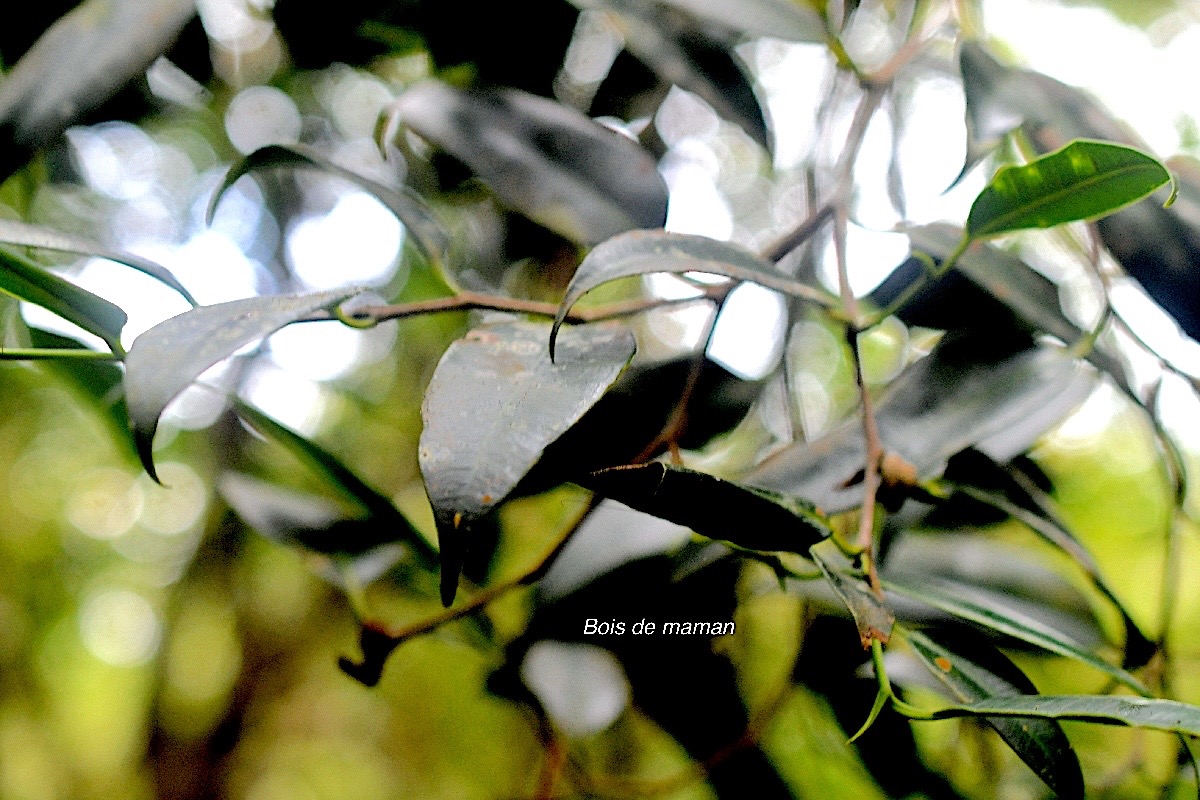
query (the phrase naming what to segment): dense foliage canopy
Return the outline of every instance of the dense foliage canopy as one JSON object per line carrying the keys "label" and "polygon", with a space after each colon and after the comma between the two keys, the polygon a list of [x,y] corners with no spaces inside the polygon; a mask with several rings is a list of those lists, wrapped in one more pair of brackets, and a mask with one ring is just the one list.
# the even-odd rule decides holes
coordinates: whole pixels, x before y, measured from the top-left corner
{"label": "dense foliage canopy", "polygon": [[[0,579],[0,798],[764,797],[1156,797],[1197,792],[1191,738],[1200,735],[1200,594],[1184,579],[1196,563],[1195,440],[1184,422],[1198,407],[1200,176],[1190,159],[1162,157],[1087,93],[1016,63],[987,33],[988,6],[972,0],[534,0],[517,6],[480,0],[277,0],[87,0],[75,8],[53,3],[0,33],[0,421],[4,572]],[[1192,11],[1167,2],[1139,5],[1138,22],[1181,37]]]}

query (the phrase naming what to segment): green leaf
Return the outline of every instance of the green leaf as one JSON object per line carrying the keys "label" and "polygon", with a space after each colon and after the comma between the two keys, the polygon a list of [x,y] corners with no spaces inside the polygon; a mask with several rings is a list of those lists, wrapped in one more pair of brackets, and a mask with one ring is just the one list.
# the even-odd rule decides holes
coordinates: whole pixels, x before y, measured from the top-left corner
{"label": "green leaf", "polygon": [[258,171],[277,168],[311,167],[351,182],[379,200],[402,222],[415,245],[425,258],[439,267],[445,265],[449,248],[448,236],[423,198],[405,186],[393,188],[366,177],[333,162],[313,148],[298,144],[289,145],[275,144],[258,149],[232,166],[210,201],[207,218],[211,224],[217,206],[225,193],[242,176]]}
{"label": "green leaf", "polygon": [[808,503],[763,490],[747,487],[700,472],[656,462],[647,464],[615,467],[597,471],[573,480],[579,485],[637,510],[685,526],[706,537],[722,540],[750,550],[784,551],[808,555],[809,548],[825,539],[830,533],[827,523]]}
{"label": "green leaf", "polygon": [[792,0],[744,0],[735,4],[724,0],[665,0],[666,4],[676,7],[754,38],[767,37],[802,43],[823,44],[828,40],[828,35],[824,22],[811,4]]}
{"label": "green leaf", "polygon": [[35,42],[0,83],[0,126],[12,131],[8,135],[18,148],[6,146],[0,154],[0,175],[6,176],[25,160],[26,153],[51,141],[86,113],[97,108],[144,70],[169,47],[186,23],[195,15],[195,0],[87,0],[57,21]]}
{"label": "green leaf", "polygon": [[[658,4],[610,0],[607,4],[614,28],[621,30],[625,49],[659,76],[664,86],[676,85],[699,96],[721,116],[733,122],[765,149],[771,149],[770,135],[763,111],[752,88],[752,77],[745,69],[734,49],[741,37],[731,36],[726,28],[717,28],[687,13],[681,14]],[[727,9],[724,3],[705,0],[683,0],[672,4],[697,13],[741,19],[743,8]],[[800,7],[785,1],[767,0],[758,5],[774,5],[776,10],[790,6],[802,12]],[[581,7],[591,4],[583,0],[574,0]]]}
{"label": "green leaf", "polygon": [[407,127],[467,165],[503,202],[545,227],[573,241],[591,245],[630,229],[662,227],[666,219],[667,186],[657,171],[653,157],[639,145],[561,103],[514,90],[466,92],[432,80],[409,89],[396,102],[391,113]]}
{"label": "green leaf", "polygon": [[1035,486],[1022,487],[1029,498],[1040,505],[1042,513],[1036,513],[1014,503],[1001,494],[976,487],[959,485],[955,489],[977,501],[992,506],[1024,524],[1044,539],[1064,552],[1083,570],[1092,584],[1116,609],[1121,617],[1125,632],[1126,666],[1142,666],[1154,652],[1154,646],[1139,629],[1120,600],[1108,584],[1095,561],[1082,543],[1058,518],[1048,512],[1049,498]]}
{"label": "green leaf", "polygon": [[967,705],[949,707],[933,713],[932,719],[981,716],[990,717],[1044,718],[1133,727],[1177,733],[1192,736],[1200,736],[1200,707],[1176,701],[1141,697],[1102,695],[1042,695],[1033,696],[994,697]]}
{"label": "green leaf", "polygon": [[1076,140],[1062,148],[1026,164],[1001,168],[973,203],[967,222],[967,233],[973,240],[1029,228],[1046,228],[1073,221],[1094,219],[1119,210],[1145,197],[1172,180],[1170,173],[1155,159],[1131,147],[1093,140]]}
{"label": "green leaf", "polygon": [[633,336],[626,328],[610,325],[582,325],[564,333],[559,361],[551,362],[544,349],[549,325],[529,322],[510,322],[479,327],[451,345],[441,359],[428,386],[422,408],[424,426],[419,445],[419,462],[437,524],[442,563],[443,602],[448,606],[453,600],[471,524],[501,502],[538,460],[543,450],[576,422],[616,380],[636,350]]}
{"label": "green leaf", "polygon": [[[829,539],[811,548],[810,555],[820,569],[826,580],[851,614],[854,620],[864,648],[869,648],[874,640],[885,643],[889,640],[895,621],[895,614],[885,599],[876,595],[863,577],[851,574],[852,565],[848,557],[840,550],[835,541]],[[865,730],[865,726],[856,736]]]}
{"label": "green leaf", "polygon": [[192,309],[158,324],[141,334],[133,343],[126,360],[126,399],[135,440],[144,468],[156,479],[152,455],[152,441],[161,413],[174,397],[186,388],[204,371],[246,345],[315,312],[332,307],[360,292],[358,288],[343,288],[324,292],[295,296],[256,297]]}
{"label": "green leaf", "polygon": [[[888,388],[876,408],[877,427],[885,450],[911,465],[921,479],[938,474],[952,455],[970,446],[979,448],[998,461],[1005,461],[1030,448],[1037,438],[1087,399],[1096,379],[1055,348],[1036,348],[997,356],[987,353],[978,337],[945,338],[930,355],[907,368]],[[827,514],[837,513],[860,506],[863,492],[854,479],[863,469],[865,454],[861,423],[853,418],[816,441],[796,443],[774,454],[742,479],[747,484],[810,500]]]}
{"label": "green leaf", "polygon": [[[233,404],[234,410],[245,422],[264,436],[276,442],[320,476],[332,487],[359,506],[364,511],[377,532],[371,536],[383,538],[371,542],[370,547],[389,541],[403,541],[412,546],[425,565],[431,567],[438,561],[436,552],[387,496],[367,484],[331,453],[314,442],[280,423],[253,406],[236,398]],[[306,546],[321,549],[306,541],[302,541]],[[359,545],[359,551],[368,548]]]}
{"label": "green leaf", "polygon": [[584,294],[605,283],[621,278],[651,273],[671,273],[702,272],[755,283],[783,293],[829,305],[832,299],[819,290],[794,280],[778,270],[774,265],[736,244],[714,240],[704,236],[653,231],[631,231],[605,241],[590,252],[577,269],[568,286],[564,299],[556,317],[550,343],[552,353],[557,332],[570,309]]}
{"label": "green leaf", "polygon": [[968,593],[964,587],[956,587],[948,581],[936,580],[903,579],[893,576],[883,582],[886,589],[981,626],[1036,646],[1048,651],[1083,663],[1111,677],[1146,697],[1150,693],[1138,680],[1124,670],[1105,661],[1087,650],[1065,633],[1012,607],[1007,607],[977,592]]}
{"label": "green leaf", "polygon": [[[1035,687],[1016,666],[997,650],[985,645],[947,647],[918,631],[905,631],[907,640],[928,669],[962,702],[983,701],[994,698],[1037,694]],[[986,720],[1013,750],[1060,798],[1080,798],[1084,797],[1084,783],[1078,759],[1061,726],[1054,720],[993,717]]]}
{"label": "green leaf", "polygon": [[0,289],[20,299],[45,308],[104,340],[117,355],[124,352],[120,344],[120,333],[127,319],[125,312],[114,304],[55,275],[21,255],[5,247],[0,247]]}
{"label": "green leaf", "polygon": [[67,252],[108,259],[140,271],[156,279],[178,292],[193,306],[198,304],[188,291],[169,270],[155,262],[127,252],[105,246],[93,241],[43,226],[33,225],[13,220],[0,219],[0,243]]}

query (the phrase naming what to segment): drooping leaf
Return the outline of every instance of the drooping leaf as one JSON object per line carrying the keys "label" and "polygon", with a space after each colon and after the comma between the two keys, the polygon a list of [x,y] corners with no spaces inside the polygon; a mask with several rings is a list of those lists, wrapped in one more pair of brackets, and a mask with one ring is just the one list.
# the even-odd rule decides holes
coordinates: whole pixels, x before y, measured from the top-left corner
{"label": "drooping leaf", "polygon": [[553,353],[556,333],[569,310],[584,294],[605,283],[620,278],[658,272],[680,273],[689,272],[704,272],[750,282],[797,297],[828,303],[828,298],[820,291],[792,279],[775,268],[772,264],[737,245],[698,235],[673,233],[662,231],[631,231],[608,240],[593,249],[584,259],[573,276],[557,315],[550,341]]}
{"label": "drooping leaf", "polygon": [[[1036,689],[1020,670],[999,651],[986,645],[948,647],[919,631],[905,631],[907,639],[922,662],[961,702],[987,701],[994,698],[1037,694]],[[986,720],[1023,761],[1061,798],[1082,798],[1084,794],[1083,778],[1078,758],[1060,725],[1055,720],[994,717]]]}
{"label": "drooping leaf", "polygon": [[965,620],[1051,652],[1083,663],[1111,677],[1144,696],[1150,693],[1137,679],[1121,668],[1107,662],[1087,650],[1066,634],[1014,608],[986,599],[984,594],[976,592],[968,594],[964,587],[956,587],[946,581],[892,577],[883,581],[885,589],[915,600]]}
{"label": "drooping leaf", "polygon": [[662,227],[666,217],[667,188],[650,154],[636,144],[562,103],[512,90],[489,92],[467,92],[433,81],[414,86],[398,99],[393,110],[399,122],[466,164],[500,199],[529,218],[572,241],[593,244],[632,229]]}
{"label": "drooping leaf", "polygon": [[1110,725],[1135,727],[1183,734],[1189,736],[1200,736],[1200,707],[1176,701],[1141,697],[1105,695],[1051,695],[1023,696],[994,697],[967,705],[950,707],[934,712],[933,719],[980,716],[991,717],[1041,718],[1078,721]]}
{"label": "drooping leaf", "polygon": [[632,334],[622,326],[586,325],[564,332],[559,358],[552,363],[544,349],[550,325],[525,322],[511,322],[479,327],[451,345],[441,359],[428,386],[422,408],[424,426],[419,445],[419,463],[437,523],[442,564],[443,602],[448,605],[453,601],[471,524],[500,503],[538,460],[543,450],[582,417],[615,381],[636,350]]}
{"label": "drooping leaf", "polygon": [[6,176],[27,159],[28,153],[54,139],[87,112],[98,107],[145,69],[168,48],[195,12],[195,0],[88,0],[57,21],[38,39],[0,83],[0,163],[0,175]]}
{"label": "drooping leaf", "polygon": [[186,388],[204,371],[246,345],[317,311],[330,308],[361,292],[356,288],[344,288],[298,296],[256,297],[192,309],[158,324],[141,334],[131,346],[126,362],[126,399],[138,452],[148,473],[155,478],[152,454],[152,440],[162,412],[172,399]]}
{"label": "drooping leaf", "polygon": [[803,43],[823,44],[828,37],[824,22],[811,4],[786,0],[751,0],[734,4],[721,0],[663,0],[668,4],[729,28],[751,37],[768,37]]}
{"label": "drooping leaf", "polygon": [[[332,487],[361,507],[375,532],[370,537],[380,537],[372,546],[388,541],[402,541],[413,548],[426,566],[433,566],[437,560],[436,552],[387,496],[367,484],[331,453],[314,442],[280,423],[248,403],[235,399],[233,409],[245,422],[268,438],[279,444],[322,477]],[[317,548],[305,542],[306,546]]]}
{"label": "drooping leaf", "polygon": [[699,534],[753,550],[795,552],[806,556],[810,548],[829,535],[828,525],[810,504],[777,494],[744,486],[700,472],[656,462],[647,464],[615,467],[590,473],[573,480],[586,488],[635,509],[690,528]]}
{"label": "drooping leaf", "polygon": [[[1134,622],[1123,604],[1108,584],[1095,561],[1082,543],[1048,508],[1049,499],[1035,487],[1024,487],[1028,499],[1038,501],[1041,506],[1038,513],[1013,502],[1002,494],[973,486],[957,486],[956,490],[980,502],[992,506],[1024,524],[1040,536],[1067,554],[1082,569],[1094,586],[1113,606],[1120,614],[1125,631],[1126,667],[1143,666],[1156,649]],[[1039,496],[1032,495],[1031,491],[1039,492]]]}
{"label": "drooping leaf", "polygon": [[895,614],[885,599],[876,595],[864,578],[850,574],[850,561],[832,539],[811,547],[810,554],[829,584],[848,610],[854,620],[864,648],[869,648],[874,640],[885,643],[889,640],[895,621]]}
{"label": "drooping leaf", "polygon": [[1060,149],[1022,165],[1007,166],[1001,169],[973,203],[967,222],[967,233],[973,240],[1029,228],[1047,228],[1073,221],[1094,219],[1115,212],[1147,196],[1170,181],[1172,176],[1157,160],[1131,147],[1100,141],[1076,140]]}
{"label": "drooping leaf", "polygon": [[771,150],[770,136],[762,107],[753,90],[752,81],[733,48],[739,37],[713,36],[712,26],[683,13],[657,5],[627,0],[608,0],[609,16],[614,20],[613,27],[621,31],[625,48],[657,75],[666,86],[675,85],[694,93],[710,105],[720,116],[735,123],[765,149]]}
{"label": "drooping leaf", "polygon": [[127,319],[125,312],[114,304],[52,273],[8,248],[0,247],[0,289],[20,299],[48,309],[68,321],[101,338],[118,354],[123,352],[120,343],[120,333]]}
{"label": "drooping leaf", "polygon": [[[907,368],[889,387],[875,409],[878,428],[884,450],[910,464],[918,477],[928,478],[941,470],[950,456],[972,445],[1002,462],[1030,448],[1037,438],[1082,403],[1094,387],[1095,377],[1056,349],[1037,348],[998,354],[990,353],[979,337],[945,338],[930,355]],[[742,479],[750,485],[808,499],[828,514],[856,508],[862,501],[862,487],[855,482],[865,462],[861,423],[853,418],[817,440],[794,444],[773,455]]]}
{"label": "drooping leaf", "polygon": [[274,144],[256,150],[231,167],[210,201],[207,217],[211,224],[217,206],[225,193],[242,176],[259,171],[278,168],[310,167],[349,181],[373,196],[386,206],[402,223],[423,256],[435,264],[445,264],[449,245],[448,236],[423,198],[405,186],[391,187],[336,164],[312,147],[299,144],[286,145]]}
{"label": "drooping leaf", "polygon": [[136,269],[158,280],[181,294],[194,307],[197,303],[189,292],[168,269],[148,259],[50,228],[7,219],[0,219],[0,243],[66,252],[108,259]]}

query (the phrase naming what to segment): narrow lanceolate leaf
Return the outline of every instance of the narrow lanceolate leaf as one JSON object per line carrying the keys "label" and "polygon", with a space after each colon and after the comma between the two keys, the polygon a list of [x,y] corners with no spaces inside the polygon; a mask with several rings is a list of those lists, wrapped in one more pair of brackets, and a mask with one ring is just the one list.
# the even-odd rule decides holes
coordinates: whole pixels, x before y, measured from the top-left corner
{"label": "narrow lanceolate leaf", "polygon": [[1149,692],[1139,681],[1123,669],[1107,662],[1087,650],[1068,635],[1016,609],[985,600],[983,595],[966,593],[943,581],[919,581],[894,578],[883,581],[886,589],[986,628],[1085,664],[1113,678],[1142,695],[1148,696]]}
{"label": "narrow lanceolate leaf", "polygon": [[1200,707],[1176,701],[1139,697],[1103,695],[1044,695],[1033,696],[994,697],[966,705],[949,707],[935,712],[932,719],[979,716],[992,717],[1044,718],[1143,728],[1200,737]]}
{"label": "narrow lanceolate leaf", "polygon": [[[980,337],[967,336],[956,339],[945,338],[931,354],[907,368],[890,386],[876,407],[877,428],[885,450],[913,466],[920,479],[940,474],[950,456],[972,445],[1003,462],[1028,449],[1038,437],[1082,403],[1095,385],[1095,377],[1055,349],[1037,348],[995,357],[987,355]],[[861,426],[857,420],[850,420],[819,439],[790,445],[766,460],[743,479],[750,485],[808,499],[828,514],[859,507],[863,489],[855,482],[866,461]]]}
{"label": "narrow lanceolate leaf", "polygon": [[1115,212],[1147,196],[1170,181],[1170,173],[1155,159],[1131,147],[1092,140],[1077,140],[1056,151],[1023,165],[1002,168],[976,199],[968,216],[967,235],[975,239],[1031,228],[1046,228],[1073,221],[1094,219]]}
{"label": "narrow lanceolate leaf", "polygon": [[830,533],[826,522],[810,504],[774,493],[747,487],[700,472],[659,463],[604,468],[574,481],[599,494],[651,515],[685,526],[702,535],[753,550],[794,552],[807,556],[810,548],[825,539]]}
{"label": "narrow lanceolate leaf", "polygon": [[829,38],[824,22],[812,4],[790,0],[748,0],[734,4],[721,0],[665,0],[666,4],[677,7],[751,37],[769,37],[803,43],[823,43]]}
{"label": "narrow lanceolate leaf", "polygon": [[612,238],[596,247],[585,257],[572,278],[555,320],[551,341],[551,353],[554,348],[555,335],[570,309],[584,294],[605,283],[621,278],[657,272],[675,273],[702,272],[755,283],[780,292],[828,305],[831,299],[821,291],[792,279],[778,270],[772,264],[738,245],[698,235],[671,233],[663,231],[633,231]]}
{"label": "narrow lanceolate leaf", "polygon": [[73,284],[7,248],[0,247],[0,289],[20,299],[45,308],[104,340],[119,355],[122,351],[120,344],[120,333],[127,319],[125,312],[114,304]]}
{"label": "narrow lanceolate leaf", "polygon": [[258,409],[240,400],[235,400],[233,406],[236,413],[254,429],[282,446],[321,477],[333,488],[362,508],[375,530],[387,532],[375,534],[383,541],[403,541],[412,547],[425,565],[432,566],[437,562],[436,552],[399,511],[387,496],[370,486],[331,453],[314,442],[280,423]]}
{"label": "narrow lanceolate leaf", "polygon": [[87,112],[93,110],[142,72],[168,48],[195,11],[195,0],[88,0],[57,21],[38,39],[0,83],[0,131],[5,140],[17,144],[18,148],[5,147],[0,154],[0,175],[5,176],[26,160],[27,153],[53,139]]}
{"label": "narrow lanceolate leaf", "polygon": [[771,148],[770,136],[763,110],[753,90],[752,79],[734,50],[738,38],[688,14],[681,14],[659,5],[633,0],[608,0],[613,27],[621,32],[627,50],[656,74],[666,86],[675,85],[698,95],[723,117],[737,124],[766,150]]}
{"label": "narrow lanceolate leaf", "polygon": [[848,610],[854,620],[864,648],[870,648],[873,641],[888,643],[895,621],[894,612],[886,600],[875,593],[864,578],[851,574],[851,564],[849,559],[831,538],[813,547],[810,551],[810,555],[820,569],[829,584]]}
{"label": "narrow lanceolate leaf", "polygon": [[[982,643],[968,648],[958,647],[949,648],[920,631],[906,631],[906,637],[920,659],[934,676],[961,702],[989,701],[994,698],[1037,694],[1035,687],[1007,657],[994,648]],[[1056,721],[1048,719],[1016,719],[1004,717],[991,717],[986,720],[1023,761],[1061,798],[1082,798],[1084,794],[1083,777],[1077,756],[1061,727]]]}
{"label": "narrow lanceolate leaf", "polygon": [[501,200],[534,221],[573,241],[592,245],[629,229],[661,227],[665,223],[668,191],[651,155],[637,144],[562,103],[512,90],[489,92],[467,92],[433,81],[412,87],[397,100],[393,112],[400,123],[466,164]]}
{"label": "narrow lanceolate leaf", "polygon": [[1125,667],[1143,666],[1155,652],[1155,646],[1141,631],[1131,617],[1123,604],[1104,578],[1098,566],[1081,541],[1052,514],[1048,513],[1048,498],[1035,486],[1027,487],[1030,497],[1040,505],[1043,513],[1036,513],[1014,503],[999,493],[968,486],[956,486],[955,490],[1004,512],[1027,526],[1044,539],[1063,551],[1083,570],[1094,586],[1116,609],[1120,615],[1125,629]]}
{"label": "narrow lanceolate leaf", "polygon": [[391,187],[336,164],[313,148],[301,144],[285,145],[276,144],[260,148],[233,165],[210,201],[208,216],[210,223],[221,199],[231,186],[244,175],[267,169],[305,167],[314,168],[353,183],[380,201],[401,221],[415,245],[425,258],[437,264],[444,263],[449,245],[448,236],[423,198],[405,186]]}
{"label": "narrow lanceolate leaf", "polygon": [[452,603],[472,522],[500,503],[539,459],[543,450],[574,424],[612,385],[635,352],[634,336],[622,326],[586,325],[565,332],[557,362],[551,362],[544,348],[549,325],[521,321],[478,327],[450,346],[439,363],[427,389],[422,409],[424,425],[419,447],[419,462],[437,524],[441,550],[443,603]]}
{"label": "narrow lanceolate leaf", "polygon": [[0,219],[0,243],[72,253],[108,259],[140,271],[156,279],[178,292],[192,305],[196,305],[194,298],[169,270],[153,261],[121,250],[104,246],[99,243],[50,228],[7,219]]}
{"label": "narrow lanceolate leaf", "polygon": [[153,436],[162,412],[169,403],[207,369],[246,345],[317,311],[330,308],[359,293],[358,288],[344,288],[299,296],[257,297],[197,308],[171,318],[145,331],[134,341],[126,360],[126,399],[135,440],[144,467],[152,477],[156,477],[151,452]]}

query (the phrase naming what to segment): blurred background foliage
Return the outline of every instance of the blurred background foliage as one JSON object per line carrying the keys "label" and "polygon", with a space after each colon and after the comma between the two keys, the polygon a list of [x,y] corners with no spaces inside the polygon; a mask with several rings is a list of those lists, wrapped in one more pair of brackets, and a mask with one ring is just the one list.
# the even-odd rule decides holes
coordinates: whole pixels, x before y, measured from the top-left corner
{"label": "blurred background foliage", "polygon": [[[327,448],[431,535],[433,525],[415,460],[423,389],[442,351],[466,329],[466,314],[396,320],[362,332],[329,322],[288,328],[255,352],[211,373],[170,409],[155,447],[164,489],[141,472],[111,411],[112,374],[5,361],[0,374],[0,799],[379,800],[384,798],[717,797],[687,746],[656,723],[627,660],[635,700],[573,737],[550,736],[506,680],[527,644],[537,590],[523,587],[486,607],[487,644],[467,621],[403,644],[376,688],[365,688],[338,670],[338,657],[356,652],[359,615],[403,623],[437,614],[436,599],[407,591],[406,576],[324,556],[262,536],[232,511],[219,488],[232,472],[340,503],[317,473],[277,443],[246,434],[223,394],[236,394]],[[237,183],[208,226],[203,217],[213,189],[238,155],[274,141],[312,143],[338,164],[389,183],[402,177],[372,141],[380,114],[405,86],[432,75],[460,84],[509,85],[569,99],[621,126],[656,111],[652,146],[673,193],[668,226],[762,247],[804,216],[806,160],[831,62],[826,48],[760,39],[737,50],[770,114],[755,131],[755,106],[740,106],[741,126],[722,120],[700,96],[661,85],[637,59],[617,55],[608,79],[595,66],[612,34],[565,1],[489,2],[204,0],[163,59],[0,187],[0,213],[73,231],[153,257],[172,268],[204,304],[256,294],[362,283],[389,300],[438,297],[445,289],[383,206],[344,180],[314,171],[277,172]],[[882,721],[858,749],[845,741],[866,715],[873,691],[849,622],[819,615],[803,596],[782,593],[768,568],[751,562],[736,566],[736,637],[662,651],[675,681],[650,690],[678,693],[702,721],[711,701],[701,680],[713,657],[733,671],[759,749],[778,777],[761,797],[1042,797],[1046,788],[980,724],[964,719],[917,729],[918,763],[865,763],[910,735]],[[1143,631],[1171,625],[1170,681],[1177,698],[1200,703],[1200,591],[1195,488],[1178,511],[1150,422],[1117,392],[1103,388],[1029,455],[1053,483],[1055,500]],[[1196,7],[1185,0],[1027,1],[957,4],[1014,55],[1051,74],[1061,64],[1039,61],[1047,35],[1085,78],[1106,59],[1163,112],[1139,130],[1161,154],[1200,153],[1196,108],[1166,98],[1179,74],[1145,85],[1133,62],[1183,56],[1198,31]],[[551,299],[564,285],[551,266],[565,242],[498,208],[453,165],[439,171],[442,218],[479,258],[458,280]],[[766,332],[727,339],[725,365],[756,380],[781,357],[795,364],[801,429],[811,439],[855,409],[852,363],[836,329],[813,317],[787,346],[767,313]],[[1166,735],[1077,725],[1068,727],[1096,796],[1140,798],[1187,792]],[[587,503],[579,490],[565,489],[508,503],[489,580],[498,582],[527,570]],[[129,311],[126,339],[185,306],[168,290],[108,262],[37,255]],[[944,188],[963,165],[962,98],[934,74],[904,102],[929,105],[923,134],[954,143],[944,153],[916,150],[913,182]],[[929,343],[897,321],[865,344],[869,381],[881,387]],[[677,355],[700,336],[704,315],[656,312],[637,324],[647,358]],[[70,4],[50,1],[9,16],[0,32],[0,57],[11,66]],[[1106,679],[1058,659],[1024,653],[1019,662],[1044,692],[1101,691]],[[1087,597],[1091,590],[1018,522],[985,525],[990,544],[1020,548]],[[714,473],[763,440],[747,423],[695,455]],[[1167,416],[1190,467],[1200,459],[1192,397]],[[880,60],[892,45],[877,29],[859,36],[855,57]],[[662,597],[636,597],[625,606],[635,618],[672,608]],[[890,19],[910,3],[862,2],[862,19]],[[28,324],[83,338],[33,308],[23,309]],[[1162,600],[1164,578],[1184,576],[1169,607]],[[1090,35],[1141,47],[1105,52]],[[727,727],[712,733],[734,749],[742,733]],[[728,327],[756,325],[760,304]],[[653,291],[679,291],[678,282],[653,278]],[[685,605],[707,590],[680,588]],[[1065,38],[1059,21],[1089,34]],[[835,710],[827,697],[858,699]]]}

